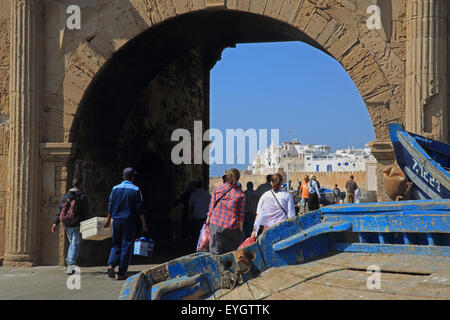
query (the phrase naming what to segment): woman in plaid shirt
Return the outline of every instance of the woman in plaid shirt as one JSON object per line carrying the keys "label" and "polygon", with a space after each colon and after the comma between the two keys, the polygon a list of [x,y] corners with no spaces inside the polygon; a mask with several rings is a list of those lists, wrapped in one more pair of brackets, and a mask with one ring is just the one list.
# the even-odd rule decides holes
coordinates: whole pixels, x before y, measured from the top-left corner
{"label": "woman in plaid shirt", "polygon": [[209,252],[213,254],[221,254],[236,250],[242,242],[243,238],[242,234],[244,221],[245,195],[238,183],[240,178],[239,170],[235,169],[231,169],[227,176],[227,182],[216,188],[213,193],[210,204],[206,224],[209,224],[210,240]]}

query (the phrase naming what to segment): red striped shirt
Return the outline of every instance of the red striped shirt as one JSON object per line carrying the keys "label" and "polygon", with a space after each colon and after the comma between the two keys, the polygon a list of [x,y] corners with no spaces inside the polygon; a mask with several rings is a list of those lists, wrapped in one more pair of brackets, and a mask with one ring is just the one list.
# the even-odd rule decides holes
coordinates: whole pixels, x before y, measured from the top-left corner
{"label": "red striped shirt", "polygon": [[[228,229],[239,229],[239,223],[244,221],[245,193],[239,188],[235,189],[231,188],[230,184],[226,183],[219,186],[214,190],[209,207],[208,216],[210,219],[210,223]],[[222,197],[222,198],[215,208],[214,207],[215,202]],[[231,190],[223,197],[221,196],[229,190]]]}

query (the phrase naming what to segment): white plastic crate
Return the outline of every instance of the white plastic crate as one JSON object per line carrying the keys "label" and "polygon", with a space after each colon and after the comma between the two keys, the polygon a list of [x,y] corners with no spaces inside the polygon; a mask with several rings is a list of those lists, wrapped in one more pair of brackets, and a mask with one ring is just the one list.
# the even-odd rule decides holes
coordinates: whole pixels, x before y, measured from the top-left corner
{"label": "white plastic crate", "polygon": [[110,238],[112,237],[112,222],[108,228],[104,228],[104,223],[106,219],[105,217],[96,217],[80,222],[80,231],[82,234],[82,239],[87,240],[94,240],[98,241]]}

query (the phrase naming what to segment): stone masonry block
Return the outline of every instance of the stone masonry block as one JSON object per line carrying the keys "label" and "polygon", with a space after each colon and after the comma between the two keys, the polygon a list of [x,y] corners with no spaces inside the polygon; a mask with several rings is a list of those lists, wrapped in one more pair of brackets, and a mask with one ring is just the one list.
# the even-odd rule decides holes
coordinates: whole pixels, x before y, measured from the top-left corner
{"label": "stone masonry block", "polygon": [[300,8],[300,9],[294,21],[294,26],[295,26],[301,30],[305,30],[305,28],[309,22],[313,14],[316,9],[316,6],[310,2],[305,0]]}
{"label": "stone masonry block", "polygon": [[280,12],[279,16],[279,20],[284,21],[290,24],[292,24],[293,23],[298,11],[304,0],[285,0],[287,1],[283,1],[283,5]]}
{"label": "stone masonry block", "polygon": [[311,18],[307,26],[306,25],[305,33],[311,37],[311,38],[316,39],[319,35],[324,29],[327,26],[328,22],[325,18],[320,15],[316,13],[314,13]]}
{"label": "stone masonry block", "polygon": [[250,12],[258,14],[263,14],[268,0],[252,0],[251,3],[250,8]]}
{"label": "stone masonry block", "polygon": [[268,0],[264,13],[264,15],[269,16],[274,18],[278,18],[279,14],[280,14],[281,8],[283,4],[283,1],[277,0]]}

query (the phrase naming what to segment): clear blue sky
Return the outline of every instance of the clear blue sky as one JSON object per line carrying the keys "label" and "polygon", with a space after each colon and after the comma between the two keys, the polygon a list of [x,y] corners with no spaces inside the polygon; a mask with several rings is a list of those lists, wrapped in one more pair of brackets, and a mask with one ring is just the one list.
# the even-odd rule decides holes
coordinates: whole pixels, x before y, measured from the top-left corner
{"label": "clear blue sky", "polygon": [[[368,111],[357,88],[342,66],[330,56],[302,42],[282,42],[280,43],[244,44],[224,50],[221,61],[217,62],[211,73],[211,94],[210,107],[211,127],[221,130],[225,136],[225,129],[272,129],[280,129],[280,143],[296,138],[306,144],[327,144],[334,150],[350,146],[361,147],[370,141],[375,140],[375,135]],[[210,176],[221,176],[225,170],[232,168],[245,169],[248,165],[210,165]],[[252,162],[247,157],[246,162]],[[224,160],[226,155],[224,149]]]}

